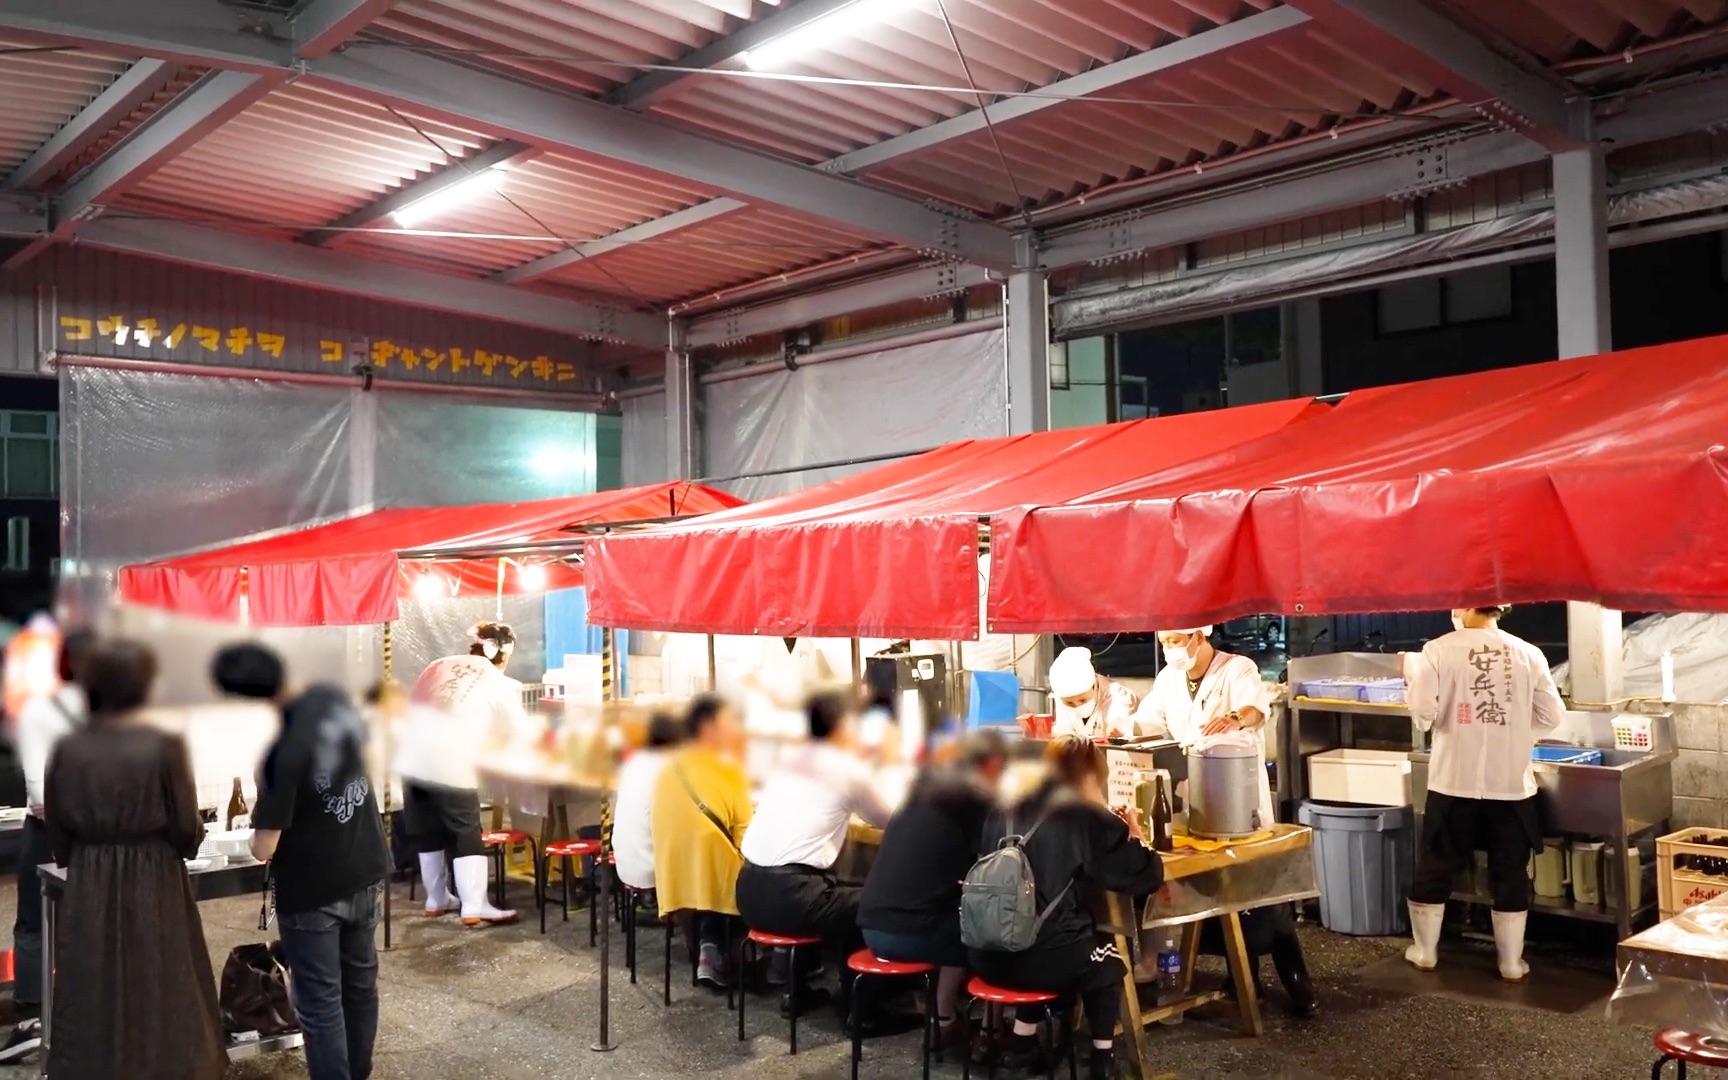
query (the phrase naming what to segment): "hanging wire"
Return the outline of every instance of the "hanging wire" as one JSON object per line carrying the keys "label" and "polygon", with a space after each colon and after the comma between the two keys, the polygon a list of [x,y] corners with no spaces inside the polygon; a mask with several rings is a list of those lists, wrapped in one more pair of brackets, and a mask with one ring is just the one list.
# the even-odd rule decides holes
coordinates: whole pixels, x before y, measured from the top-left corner
{"label": "hanging wire", "polygon": [[[659,305],[648,299],[609,269],[593,260],[576,245],[565,239],[538,217],[501,189],[494,193],[543,231],[545,235],[541,238],[555,241],[578,256],[579,260],[589,263],[629,298],[645,309],[659,309]],[[448,162],[460,168],[471,176],[478,175],[468,163],[454,155],[425,130],[386,101],[382,107],[444,155]]]}
{"label": "hanging wire", "polygon": [[1034,227],[1027,199],[1014,174],[989,112],[989,103],[973,75],[946,7],[946,0],[936,0],[938,10],[965,77],[975,98],[981,116],[1005,177],[1015,196],[1016,204],[1025,227],[1029,230]]}

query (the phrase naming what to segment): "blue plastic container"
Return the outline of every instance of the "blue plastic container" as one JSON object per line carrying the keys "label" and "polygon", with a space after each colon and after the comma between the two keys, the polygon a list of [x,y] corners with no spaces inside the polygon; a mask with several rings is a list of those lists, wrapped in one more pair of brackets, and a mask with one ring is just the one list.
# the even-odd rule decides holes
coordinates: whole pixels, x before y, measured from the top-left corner
{"label": "blue plastic container", "polygon": [[1359,678],[1322,678],[1299,683],[1297,689],[1299,696],[1314,699],[1355,702],[1363,700],[1365,689],[1365,681]]}
{"label": "blue plastic container", "polygon": [[968,729],[980,726],[1015,723],[1019,714],[1020,682],[1016,674],[1003,672],[969,672],[968,710],[966,724]]}
{"label": "blue plastic container", "polygon": [[1538,746],[1532,749],[1532,760],[1541,762],[1590,765],[1599,766],[1603,761],[1602,750],[1582,749],[1564,746]]}
{"label": "blue plastic container", "polygon": [[1414,814],[1411,807],[1366,806],[1304,801],[1298,809],[1298,822],[1314,829],[1314,850],[1322,924],[1330,931],[1359,936],[1390,936],[1408,933],[1407,903],[1414,875]]}

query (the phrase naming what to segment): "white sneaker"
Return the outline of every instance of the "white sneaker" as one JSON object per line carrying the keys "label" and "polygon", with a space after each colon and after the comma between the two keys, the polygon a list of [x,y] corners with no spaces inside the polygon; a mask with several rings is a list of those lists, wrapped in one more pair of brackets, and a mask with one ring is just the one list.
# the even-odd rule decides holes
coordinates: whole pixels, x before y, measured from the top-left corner
{"label": "white sneaker", "polygon": [[0,1046],[0,1063],[8,1063],[20,1060],[40,1048],[41,1040],[40,1021],[36,1019],[28,1019],[21,1022],[15,1027],[5,1043]]}
{"label": "white sneaker", "polygon": [[517,911],[494,907],[488,900],[488,859],[485,855],[460,857],[454,860],[453,865],[457,893],[461,900],[460,910],[463,924],[471,927],[489,924],[503,924],[517,921]]}

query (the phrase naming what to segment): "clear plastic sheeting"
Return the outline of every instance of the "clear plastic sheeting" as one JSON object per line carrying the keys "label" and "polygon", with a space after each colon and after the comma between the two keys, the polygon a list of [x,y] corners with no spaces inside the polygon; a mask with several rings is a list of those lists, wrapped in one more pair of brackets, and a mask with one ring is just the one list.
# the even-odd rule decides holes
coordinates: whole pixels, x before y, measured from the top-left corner
{"label": "clear plastic sheeting", "polygon": [[468,401],[452,396],[410,392],[377,392],[376,485],[372,501],[379,506],[440,506],[531,501],[596,490],[596,418],[592,413]]}
{"label": "clear plastic sheeting", "polygon": [[[1062,299],[1053,303],[1052,326],[1059,339],[1081,337],[1129,322],[1195,316],[1258,300],[1289,300],[1334,289],[1339,283],[1407,268],[1434,265],[1438,274],[1448,261],[1517,247],[1553,237],[1555,214],[1551,208],[1511,213],[1456,229],[1355,245],[1330,252],[1279,260],[1135,288]],[[1668,184],[1610,198],[1608,219],[1611,227],[1713,210],[1728,204],[1728,177],[1714,176]]]}
{"label": "clear plastic sheeting", "polygon": [[[745,377],[704,385],[705,475],[724,477],[925,449],[961,440],[1006,434],[1007,402],[1004,332],[998,329]],[[718,485],[750,501],[798,490],[872,467],[865,464],[750,478]],[[627,414],[625,470],[631,476],[629,422]]]}
{"label": "clear plastic sheeting", "polygon": [[1230,913],[1319,897],[1311,838],[1302,831],[1239,849],[1225,849],[1218,865],[1168,881],[1148,902],[1141,921],[1144,928],[1171,926]]}
{"label": "clear plastic sheeting", "polygon": [[[430,601],[405,600],[393,632],[393,678],[410,686],[424,668],[438,658],[466,653],[471,642],[470,628],[483,621],[496,621],[500,610],[496,598],[461,598]],[[505,595],[502,602],[503,621],[512,627],[519,641],[505,673],[525,683],[539,683],[547,667],[544,654],[545,626],[545,601],[542,595]],[[375,640],[381,640],[381,629],[369,628]]]}
{"label": "clear plastic sheeting", "polygon": [[1608,1017],[1617,1023],[1656,1028],[1674,1027],[1699,1035],[1728,1039],[1728,896],[1684,910],[1619,944],[1620,981],[1607,1006]]}
{"label": "clear plastic sheeting", "polygon": [[687,479],[671,476],[667,461],[666,398],[664,392],[621,398],[622,424],[622,484],[627,487],[671,479]]}
{"label": "clear plastic sheeting", "polygon": [[350,509],[350,389],[239,378],[215,378],[66,366],[61,377],[62,547],[62,597],[78,611],[96,614],[107,605],[119,566],[341,515]]}

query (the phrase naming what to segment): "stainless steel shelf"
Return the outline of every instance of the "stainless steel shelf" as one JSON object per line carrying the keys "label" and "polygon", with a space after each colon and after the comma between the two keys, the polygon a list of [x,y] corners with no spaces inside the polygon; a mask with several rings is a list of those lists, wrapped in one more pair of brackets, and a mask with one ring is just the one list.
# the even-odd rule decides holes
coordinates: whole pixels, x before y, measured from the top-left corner
{"label": "stainless steel shelf", "polygon": [[1408,706],[1400,704],[1388,705],[1361,702],[1323,701],[1315,699],[1293,698],[1288,705],[1292,711],[1323,712],[1408,718],[1411,714]]}
{"label": "stainless steel shelf", "polygon": [[[1571,900],[1532,896],[1530,910],[1537,913],[1566,917],[1612,925],[1618,922],[1618,912],[1616,908],[1595,904],[1580,904]],[[1493,902],[1492,897],[1475,893],[1453,892],[1451,900],[1489,907]],[[1638,923],[1646,915],[1654,912],[1656,905],[1653,900],[1643,905],[1631,913],[1631,922]]]}

